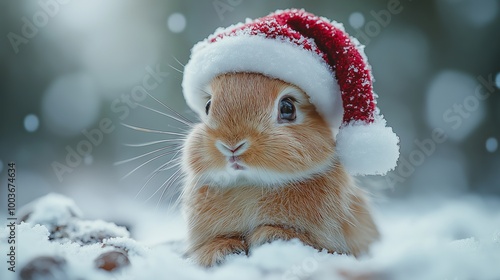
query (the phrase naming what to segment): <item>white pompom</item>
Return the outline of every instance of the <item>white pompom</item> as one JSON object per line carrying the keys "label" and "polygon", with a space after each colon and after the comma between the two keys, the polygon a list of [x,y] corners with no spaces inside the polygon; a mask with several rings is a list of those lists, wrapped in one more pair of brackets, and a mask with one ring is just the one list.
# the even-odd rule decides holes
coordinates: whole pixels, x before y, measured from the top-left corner
{"label": "white pompom", "polygon": [[399,156],[399,138],[393,131],[391,127],[386,127],[386,122],[381,116],[373,122],[368,124],[363,122],[352,122],[341,127],[336,137],[337,147],[337,154],[341,162],[349,174],[354,175],[385,175],[388,171],[392,170],[396,167]]}

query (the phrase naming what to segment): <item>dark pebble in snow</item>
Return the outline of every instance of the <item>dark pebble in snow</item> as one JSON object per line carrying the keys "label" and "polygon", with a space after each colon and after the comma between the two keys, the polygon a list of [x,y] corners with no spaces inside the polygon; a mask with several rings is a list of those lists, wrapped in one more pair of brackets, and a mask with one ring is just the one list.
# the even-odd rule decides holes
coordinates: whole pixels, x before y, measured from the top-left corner
{"label": "dark pebble in snow", "polygon": [[66,261],[65,259],[57,256],[41,256],[33,259],[21,269],[19,276],[19,280],[29,280],[42,279],[51,280],[68,279],[68,276],[65,271]]}
{"label": "dark pebble in snow", "polygon": [[126,252],[122,251],[114,250],[116,251],[112,251],[101,254],[100,256],[96,258],[94,262],[96,266],[97,267],[104,270],[108,271],[112,271],[116,269],[124,267],[130,265],[130,262]]}

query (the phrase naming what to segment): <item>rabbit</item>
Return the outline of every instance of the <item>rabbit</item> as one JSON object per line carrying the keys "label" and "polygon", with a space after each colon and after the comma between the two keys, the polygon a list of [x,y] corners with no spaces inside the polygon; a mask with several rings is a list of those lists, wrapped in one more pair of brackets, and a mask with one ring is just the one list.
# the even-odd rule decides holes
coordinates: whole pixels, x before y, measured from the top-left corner
{"label": "rabbit", "polygon": [[208,97],[204,115],[189,133],[182,148],[181,168],[185,176],[181,199],[188,228],[188,245],[187,254],[199,265],[209,267],[222,263],[228,254],[248,254],[254,248],[277,239],[288,240],[296,238],[305,244],[320,250],[342,254],[350,254],[357,257],[367,253],[370,245],[379,238],[379,233],[369,210],[368,194],[357,186],[354,179],[347,173],[336,155],[336,144],[332,130],[310,102],[307,93],[295,85],[257,73],[238,72],[217,75],[205,89]]}

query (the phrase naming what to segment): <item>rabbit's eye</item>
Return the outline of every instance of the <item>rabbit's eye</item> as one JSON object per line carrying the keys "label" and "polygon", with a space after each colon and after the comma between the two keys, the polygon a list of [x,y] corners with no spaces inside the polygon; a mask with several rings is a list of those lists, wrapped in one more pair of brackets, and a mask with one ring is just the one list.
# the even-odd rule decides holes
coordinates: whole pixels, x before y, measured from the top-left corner
{"label": "rabbit's eye", "polygon": [[206,104],[205,110],[207,115],[208,115],[211,103],[211,99],[209,99]]}
{"label": "rabbit's eye", "polygon": [[294,100],[290,97],[285,97],[280,101],[279,106],[279,122],[293,122],[296,118],[296,109],[294,104]]}

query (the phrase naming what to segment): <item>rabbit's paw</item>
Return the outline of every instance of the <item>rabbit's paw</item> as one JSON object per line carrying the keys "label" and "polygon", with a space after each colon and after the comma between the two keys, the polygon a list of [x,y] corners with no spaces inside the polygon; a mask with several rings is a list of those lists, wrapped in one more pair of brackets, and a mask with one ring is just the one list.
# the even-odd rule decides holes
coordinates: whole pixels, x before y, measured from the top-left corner
{"label": "rabbit's paw", "polygon": [[194,251],[193,256],[195,261],[200,265],[206,267],[210,267],[222,263],[227,255],[234,254],[247,254],[248,250],[248,247],[245,241],[241,238],[237,238],[217,237],[207,242],[196,250]]}
{"label": "rabbit's paw", "polygon": [[282,226],[268,225],[263,225],[256,228],[253,233],[249,237],[249,242],[250,246],[254,247],[280,239],[283,240],[289,240],[295,238],[297,238],[306,244],[311,244],[310,238],[304,233],[298,232],[296,230]]}

